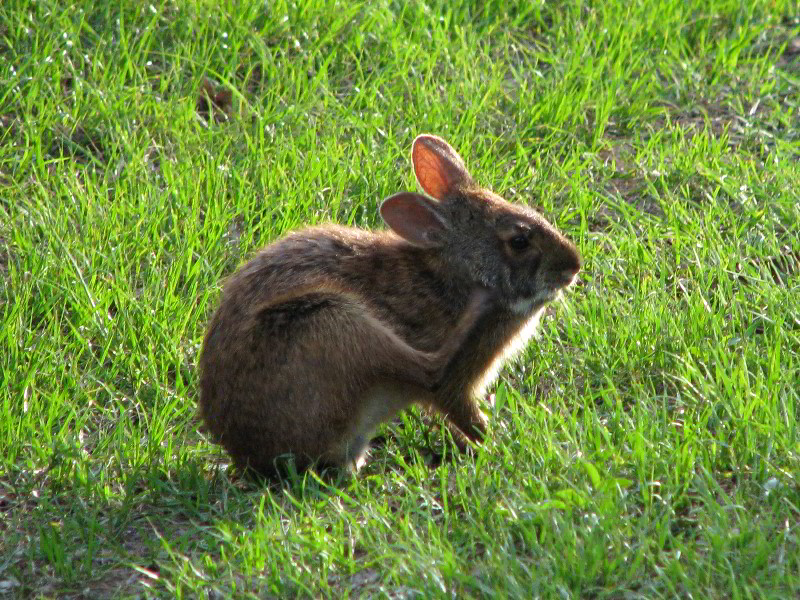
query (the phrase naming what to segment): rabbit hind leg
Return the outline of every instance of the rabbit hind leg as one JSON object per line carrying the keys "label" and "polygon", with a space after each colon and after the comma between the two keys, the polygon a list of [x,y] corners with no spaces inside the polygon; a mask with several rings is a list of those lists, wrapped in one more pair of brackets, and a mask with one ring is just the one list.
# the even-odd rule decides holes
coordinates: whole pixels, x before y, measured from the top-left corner
{"label": "rabbit hind leg", "polygon": [[346,467],[353,471],[359,470],[364,464],[367,458],[369,443],[375,431],[379,425],[387,421],[399,411],[405,408],[415,400],[420,400],[427,392],[414,386],[395,384],[383,384],[375,387],[367,392],[361,410],[345,438],[328,456],[327,462],[333,462]]}

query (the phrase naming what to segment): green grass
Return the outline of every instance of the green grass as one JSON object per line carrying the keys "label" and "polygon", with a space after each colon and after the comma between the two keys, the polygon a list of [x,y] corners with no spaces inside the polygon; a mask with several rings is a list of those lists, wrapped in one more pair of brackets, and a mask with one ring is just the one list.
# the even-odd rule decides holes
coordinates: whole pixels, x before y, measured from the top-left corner
{"label": "green grass", "polygon": [[[0,597],[94,597],[791,598],[800,596],[800,26],[798,2],[779,0],[488,2],[78,2],[10,0],[0,11]],[[489,440],[472,455],[457,455],[437,423],[412,410],[381,430],[388,440],[357,477],[330,483],[312,476],[268,487],[232,477],[224,452],[204,437],[196,417],[196,356],[223,278],[256,249],[294,227],[327,220],[375,228],[380,199],[415,185],[408,161],[411,140],[422,131],[440,134],[458,149],[477,178],[509,198],[537,206],[581,247],[586,266],[578,286],[549,311],[536,341],[500,377]],[[229,118],[202,118],[196,104],[205,78],[232,92]],[[432,451],[446,455],[441,467],[430,467]]]}

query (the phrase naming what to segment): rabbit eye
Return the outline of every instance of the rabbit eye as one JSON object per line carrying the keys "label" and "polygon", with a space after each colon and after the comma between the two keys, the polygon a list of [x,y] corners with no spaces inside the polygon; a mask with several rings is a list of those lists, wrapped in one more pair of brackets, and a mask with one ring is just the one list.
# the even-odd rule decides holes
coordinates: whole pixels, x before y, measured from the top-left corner
{"label": "rabbit eye", "polygon": [[526,236],[522,235],[517,235],[508,240],[509,247],[516,252],[520,252],[526,250],[529,246],[529,242]]}

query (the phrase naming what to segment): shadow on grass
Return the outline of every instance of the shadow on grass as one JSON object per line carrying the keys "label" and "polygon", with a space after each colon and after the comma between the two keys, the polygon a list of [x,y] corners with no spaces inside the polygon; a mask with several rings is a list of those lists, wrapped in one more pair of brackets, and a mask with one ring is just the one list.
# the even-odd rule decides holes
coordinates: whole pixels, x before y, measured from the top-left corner
{"label": "shadow on grass", "polygon": [[322,478],[311,472],[277,481],[268,481],[221,466],[209,470],[205,457],[186,457],[169,466],[157,461],[129,469],[119,464],[97,464],[77,449],[62,448],[49,467],[29,471],[19,470],[0,476],[0,539],[0,579],[21,596],[55,593],[80,596],[90,590],[93,597],[103,597],[106,591],[137,588],[140,584],[159,587],[161,569],[178,570],[189,555],[221,556],[228,541],[250,534],[260,521],[289,519],[297,507],[325,503],[343,481],[341,474],[325,473]]}

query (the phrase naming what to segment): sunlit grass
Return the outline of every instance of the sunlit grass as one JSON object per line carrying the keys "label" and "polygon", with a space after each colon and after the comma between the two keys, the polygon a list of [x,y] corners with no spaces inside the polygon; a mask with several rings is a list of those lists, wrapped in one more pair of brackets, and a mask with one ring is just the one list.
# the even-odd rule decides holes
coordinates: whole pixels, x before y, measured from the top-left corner
{"label": "sunlit grass", "polygon": [[[592,2],[369,2],[105,3],[5,2],[0,11],[0,591],[24,597],[245,597],[792,598],[800,594],[798,401],[800,394],[800,135],[797,1]],[[488,442],[472,455],[458,455],[437,422],[411,410],[380,431],[387,439],[356,478],[324,483],[313,474],[273,487],[232,478],[224,451],[206,440],[196,418],[196,356],[222,280],[258,248],[296,226],[327,221],[377,228],[379,200],[414,183],[408,160],[411,140],[424,131],[444,136],[461,152],[474,176],[507,197],[539,208],[579,245],[586,263],[578,286],[548,312],[539,336],[498,381]],[[197,103],[206,80],[232,100],[201,115]]]}

